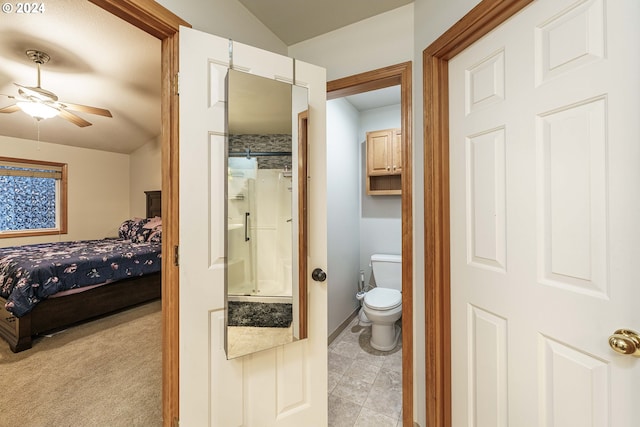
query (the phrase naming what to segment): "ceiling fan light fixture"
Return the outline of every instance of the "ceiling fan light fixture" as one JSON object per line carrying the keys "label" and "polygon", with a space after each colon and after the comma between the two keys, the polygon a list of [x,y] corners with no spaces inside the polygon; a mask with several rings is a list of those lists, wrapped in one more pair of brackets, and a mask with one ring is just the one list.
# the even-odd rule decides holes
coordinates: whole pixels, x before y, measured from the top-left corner
{"label": "ceiling fan light fixture", "polygon": [[78,104],[58,102],[58,98],[56,94],[41,87],[41,71],[40,66],[47,63],[50,59],[49,55],[43,52],[35,50],[27,50],[26,55],[37,64],[37,86],[33,87],[24,86],[17,83],[13,84],[18,87],[18,97],[8,95],[0,94],[1,95],[18,101],[13,105],[0,109],[0,113],[10,113],[21,110],[32,117],[36,118],[38,121],[58,116],[79,127],[84,127],[91,126],[92,123],[73,113],[72,111],[76,111],[108,117],[113,117],[109,110],[101,108]]}
{"label": "ceiling fan light fixture", "polygon": [[48,105],[42,103],[36,102],[25,101],[21,101],[16,103],[16,104],[22,111],[31,116],[39,120],[51,118],[57,116],[60,112],[58,110]]}

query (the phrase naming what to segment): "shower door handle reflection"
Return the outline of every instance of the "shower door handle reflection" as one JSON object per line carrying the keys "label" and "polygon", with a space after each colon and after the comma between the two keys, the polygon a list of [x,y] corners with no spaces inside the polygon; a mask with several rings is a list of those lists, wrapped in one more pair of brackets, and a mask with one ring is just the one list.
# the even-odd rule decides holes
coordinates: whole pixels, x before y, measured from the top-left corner
{"label": "shower door handle reflection", "polygon": [[249,241],[250,240],[249,233],[249,217],[250,213],[249,212],[245,212],[245,222],[244,226],[245,232],[245,241]]}

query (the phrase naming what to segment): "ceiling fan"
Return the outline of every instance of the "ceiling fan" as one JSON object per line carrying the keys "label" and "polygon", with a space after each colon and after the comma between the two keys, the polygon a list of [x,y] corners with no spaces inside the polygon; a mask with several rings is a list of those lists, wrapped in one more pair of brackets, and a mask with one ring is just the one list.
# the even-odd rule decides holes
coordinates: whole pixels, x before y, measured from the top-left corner
{"label": "ceiling fan", "polygon": [[70,111],[75,111],[99,115],[107,117],[112,117],[111,111],[105,109],[83,105],[60,101],[54,93],[40,87],[40,66],[47,63],[51,58],[47,53],[36,50],[27,50],[26,55],[37,64],[37,86],[33,87],[29,87],[14,83],[18,88],[18,96],[0,94],[1,95],[16,100],[15,104],[0,109],[0,113],[10,113],[21,110],[30,115],[38,120],[59,116],[80,127],[85,127],[93,124],[75,114]]}

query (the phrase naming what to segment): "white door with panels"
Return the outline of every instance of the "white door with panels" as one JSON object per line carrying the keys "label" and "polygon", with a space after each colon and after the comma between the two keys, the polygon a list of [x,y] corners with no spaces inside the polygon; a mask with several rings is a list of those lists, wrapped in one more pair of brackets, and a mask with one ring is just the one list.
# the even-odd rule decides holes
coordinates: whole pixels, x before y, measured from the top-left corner
{"label": "white door with panels", "polygon": [[308,279],[308,339],[228,361],[225,352],[225,277],[225,188],[226,184],[225,145],[225,78],[229,67],[272,79],[291,82],[308,87],[309,92],[308,163],[309,220],[308,265],[326,269],[326,172],[325,125],[326,79],[324,69],[297,61],[289,58],[232,41],[232,63],[229,40],[187,28],[180,28],[180,298],[180,425],[227,427],[236,426],[327,426],[326,282],[320,283]]}
{"label": "white door with panels", "polygon": [[640,3],[635,0],[537,0],[449,62],[450,130],[452,426],[523,427],[630,427],[638,425],[636,410],[640,397],[640,347],[634,357],[635,344],[632,332],[617,329],[640,330],[640,270],[637,258],[640,253],[640,58],[638,52]]}

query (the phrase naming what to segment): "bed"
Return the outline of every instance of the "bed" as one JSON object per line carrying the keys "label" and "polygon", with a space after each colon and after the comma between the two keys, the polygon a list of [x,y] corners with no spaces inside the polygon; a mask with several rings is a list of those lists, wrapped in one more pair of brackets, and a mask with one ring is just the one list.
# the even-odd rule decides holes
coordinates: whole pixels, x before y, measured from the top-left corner
{"label": "bed", "polygon": [[[119,237],[92,241],[50,243],[24,246],[19,258],[16,248],[0,248],[0,336],[7,341],[13,353],[31,348],[33,336],[57,329],[160,298],[161,294],[161,215],[160,191],[147,191],[146,195],[147,203],[147,218],[135,218],[123,222],[119,231]],[[23,277],[19,293],[7,285],[7,276],[16,271],[21,271],[24,276],[11,279],[15,285]],[[62,243],[67,247],[62,250]]]}

